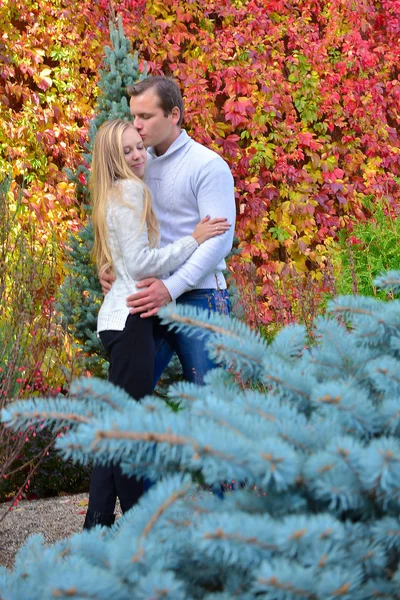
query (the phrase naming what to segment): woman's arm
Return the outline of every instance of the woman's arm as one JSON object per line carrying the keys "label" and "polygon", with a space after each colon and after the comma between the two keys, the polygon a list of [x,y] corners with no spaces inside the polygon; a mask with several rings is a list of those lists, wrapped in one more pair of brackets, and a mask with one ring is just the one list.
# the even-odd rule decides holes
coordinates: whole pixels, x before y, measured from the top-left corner
{"label": "woman's arm", "polygon": [[151,248],[148,237],[147,225],[142,223],[144,204],[144,190],[140,183],[130,180],[125,180],[119,183],[122,193],[120,202],[117,198],[112,199],[107,218],[110,246],[114,248],[122,257],[127,274],[134,280],[139,280],[149,276],[154,276],[158,277],[176,269],[183,264],[199,245],[193,236],[189,235],[161,249],[157,248]]}
{"label": "woman's arm", "polygon": [[201,243],[226,231],[229,227],[225,219],[217,218],[211,220],[207,218],[197,225],[192,235],[188,235],[163,248],[152,248],[149,242],[146,222],[142,226],[142,218],[144,207],[144,190],[140,183],[130,180],[121,181],[122,201],[114,201],[111,206],[108,220],[110,241],[122,256],[126,271],[132,279],[139,280],[149,276],[158,277],[175,270],[183,264]]}

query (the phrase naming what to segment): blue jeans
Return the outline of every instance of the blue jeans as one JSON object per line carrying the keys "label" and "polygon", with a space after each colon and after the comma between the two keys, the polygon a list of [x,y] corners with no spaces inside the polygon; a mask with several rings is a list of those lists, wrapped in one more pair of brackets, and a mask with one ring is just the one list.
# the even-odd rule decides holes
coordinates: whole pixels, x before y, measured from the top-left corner
{"label": "blue jeans", "polygon": [[[162,325],[156,318],[153,330],[155,342],[155,352],[154,385],[156,385],[163,372],[166,369],[175,351],[182,366],[184,380],[202,385],[204,381],[205,374],[210,370],[220,366],[209,358],[206,342],[209,336],[199,337],[194,334],[188,335],[182,332],[170,331],[166,325]],[[227,290],[205,289],[199,289],[184,293],[177,300],[177,305],[184,304],[200,308],[213,312],[230,315],[230,302]],[[222,499],[224,495],[222,485],[217,483],[210,487],[213,494]],[[144,488],[148,489],[152,484],[146,479]]]}
{"label": "blue jeans", "polygon": [[[155,348],[156,352],[154,377],[156,383],[168,365],[175,351],[182,366],[184,379],[188,381],[203,384],[205,374],[210,370],[219,366],[209,358],[206,347],[207,337],[200,338],[194,334],[189,336],[183,332],[171,331],[165,326],[156,321],[154,328]],[[222,314],[230,314],[229,296],[227,290],[207,289],[199,289],[184,293],[177,300],[177,305],[183,304],[208,310],[209,312],[218,312]]]}

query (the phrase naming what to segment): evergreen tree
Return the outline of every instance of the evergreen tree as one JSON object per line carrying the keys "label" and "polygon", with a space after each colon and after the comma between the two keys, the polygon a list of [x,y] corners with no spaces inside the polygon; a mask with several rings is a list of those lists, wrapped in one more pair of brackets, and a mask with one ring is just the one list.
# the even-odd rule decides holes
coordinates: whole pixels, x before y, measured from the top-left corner
{"label": "evergreen tree", "polygon": [[[93,228],[89,217],[85,226],[75,235],[71,236],[69,256],[67,257],[69,272],[64,281],[58,300],[58,308],[62,314],[64,325],[68,328],[80,349],[84,353],[86,369],[99,376],[104,375],[105,369],[103,348],[96,334],[97,315],[102,299],[102,294],[96,271],[90,256],[90,252],[93,242]],[[147,73],[140,73],[137,54],[131,55],[131,43],[125,36],[120,17],[115,25],[110,22],[110,31],[111,47],[105,47],[104,68],[99,71],[100,78],[99,85],[100,92],[95,110],[95,115],[90,124],[87,151],[83,156],[84,162],[80,165],[75,173],[68,171],[69,178],[76,183],[78,196],[81,200],[87,215],[91,215],[88,203],[88,189],[87,184],[93,143],[96,132],[104,121],[115,118],[130,119],[129,100],[126,87],[146,77]]]}
{"label": "evergreen tree", "polygon": [[[111,530],[97,529],[80,533],[47,548],[41,536],[35,536],[19,551],[13,572],[0,569],[0,595],[5,600],[61,598],[203,600],[338,600],[400,599],[400,300],[387,303],[374,298],[343,296],[329,303],[329,315],[318,319],[311,345],[303,325],[284,327],[270,344],[238,321],[216,314],[198,313],[187,307],[162,309],[163,318],[173,326],[199,333],[198,327],[214,334],[209,342],[210,354],[230,367],[209,372],[205,387],[180,382],[170,390],[171,399],[180,403],[181,410],[173,413],[163,401],[150,396],[138,404],[108,382],[92,379],[77,381],[72,399],[17,401],[2,413],[3,422],[21,431],[38,422],[69,426],[69,434],[57,439],[63,455],[85,462],[91,457],[103,464],[112,458],[121,462],[125,472],[147,476],[158,483]],[[207,484],[230,480],[245,482],[246,487],[221,499],[195,488],[191,477],[201,474]],[[400,292],[400,272],[393,272],[380,279],[379,285]]]}

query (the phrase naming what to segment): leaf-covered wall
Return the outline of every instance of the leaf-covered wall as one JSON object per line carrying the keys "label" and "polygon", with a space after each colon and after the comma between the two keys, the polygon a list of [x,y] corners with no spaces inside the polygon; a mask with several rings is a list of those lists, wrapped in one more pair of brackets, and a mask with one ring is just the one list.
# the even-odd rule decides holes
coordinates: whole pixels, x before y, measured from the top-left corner
{"label": "leaf-covered wall", "polygon": [[274,318],[275,279],[286,274],[311,272],[316,280],[322,279],[338,228],[351,227],[351,217],[362,219],[369,216],[363,205],[364,198],[385,198],[395,207],[399,199],[400,152],[399,147],[400,101],[399,56],[400,0],[291,0],[170,0],[160,1],[123,0],[119,3],[64,0],[4,2],[0,3],[0,17],[4,26],[2,36],[0,170],[5,173],[12,163],[15,186],[25,177],[24,199],[44,230],[49,226],[63,237],[65,228],[79,224],[79,213],[74,203],[74,186],[68,182],[61,169],[79,164],[97,94],[98,71],[108,39],[108,23],[116,8],[122,14],[125,31],[143,62],[147,61],[150,72],[175,75],[184,90],[186,105],[185,124],[192,136],[221,153],[230,163],[236,182],[238,215],[237,233],[241,252],[233,257],[229,265],[243,290],[251,276],[258,296],[257,310],[263,323]]}

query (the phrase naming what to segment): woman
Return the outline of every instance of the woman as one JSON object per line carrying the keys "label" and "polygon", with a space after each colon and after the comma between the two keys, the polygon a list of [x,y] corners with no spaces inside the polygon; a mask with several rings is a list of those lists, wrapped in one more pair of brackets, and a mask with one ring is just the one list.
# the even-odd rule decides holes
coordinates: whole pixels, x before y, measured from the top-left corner
{"label": "woman", "polygon": [[[193,233],[163,248],[156,248],[158,237],[157,222],[152,210],[150,195],[143,181],[146,163],[146,151],[140,136],[131,123],[121,120],[112,120],[103,124],[96,134],[93,150],[90,180],[90,191],[93,208],[94,243],[93,255],[99,274],[111,267],[115,273],[116,279],[110,291],[105,297],[98,316],[97,331],[110,359],[109,381],[122,388],[136,400],[152,393],[154,362],[153,319],[130,314],[126,302],[127,295],[136,291],[136,282],[146,277],[162,277],[181,266],[200,244],[214,236],[223,234],[229,227],[225,218],[204,219],[197,225]],[[98,524],[111,525],[114,521],[115,500],[118,495],[122,511],[126,511],[137,502],[143,491],[143,481],[124,476],[118,464],[107,467],[95,467],[91,478],[88,508],[84,528],[88,529]]]}

